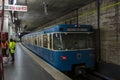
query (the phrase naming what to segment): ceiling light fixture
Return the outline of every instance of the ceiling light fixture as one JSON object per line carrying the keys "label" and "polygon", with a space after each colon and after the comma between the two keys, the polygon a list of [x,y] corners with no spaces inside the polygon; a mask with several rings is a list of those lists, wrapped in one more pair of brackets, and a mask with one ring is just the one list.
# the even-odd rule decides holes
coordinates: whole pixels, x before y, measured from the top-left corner
{"label": "ceiling light fixture", "polygon": [[47,5],[45,1],[43,1],[43,5],[45,14],[48,15],[48,3]]}

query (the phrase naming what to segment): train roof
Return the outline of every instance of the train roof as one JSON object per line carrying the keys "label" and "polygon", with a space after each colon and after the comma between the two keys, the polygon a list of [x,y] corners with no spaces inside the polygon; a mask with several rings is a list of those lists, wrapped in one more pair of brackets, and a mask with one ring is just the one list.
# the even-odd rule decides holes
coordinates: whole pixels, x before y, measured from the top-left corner
{"label": "train roof", "polygon": [[50,27],[39,30],[39,31],[28,34],[27,35],[27,36],[32,35],[42,34],[56,32],[67,32],[65,31],[70,32],[93,32],[93,28],[92,25],[85,25],[79,24],[81,25],[69,24],[58,24],[60,25],[55,25]]}

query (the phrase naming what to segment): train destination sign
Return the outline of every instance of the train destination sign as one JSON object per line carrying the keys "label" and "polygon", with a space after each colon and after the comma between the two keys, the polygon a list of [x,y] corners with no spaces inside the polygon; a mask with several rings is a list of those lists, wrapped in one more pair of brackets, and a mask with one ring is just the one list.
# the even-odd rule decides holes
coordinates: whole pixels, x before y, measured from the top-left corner
{"label": "train destination sign", "polygon": [[[13,11],[20,11],[27,12],[27,6],[17,5],[5,5],[4,10]],[[2,10],[2,5],[0,3],[0,10]]]}
{"label": "train destination sign", "polygon": [[88,29],[86,28],[67,28],[67,31],[88,31]]}

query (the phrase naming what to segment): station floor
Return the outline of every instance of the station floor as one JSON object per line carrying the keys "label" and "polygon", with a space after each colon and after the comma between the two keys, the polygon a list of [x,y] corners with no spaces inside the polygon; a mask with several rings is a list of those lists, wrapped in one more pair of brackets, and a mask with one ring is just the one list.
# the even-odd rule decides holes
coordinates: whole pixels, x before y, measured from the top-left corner
{"label": "station floor", "polygon": [[[51,74],[50,74],[34,60],[27,54],[26,53],[23,49],[19,44],[17,44],[16,49],[15,59],[15,63],[13,65],[12,63],[4,64],[4,77],[5,79],[3,80],[55,80],[53,77],[53,74],[51,77]],[[56,80],[68,80],[72,80],[70,79],[56,79]],[[56,73],[58,73],[57,71]]]}

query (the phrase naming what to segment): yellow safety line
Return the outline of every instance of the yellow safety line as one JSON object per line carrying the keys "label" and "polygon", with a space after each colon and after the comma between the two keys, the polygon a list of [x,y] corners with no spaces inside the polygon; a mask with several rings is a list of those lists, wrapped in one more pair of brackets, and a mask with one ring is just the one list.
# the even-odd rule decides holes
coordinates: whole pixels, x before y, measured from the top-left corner
{"label": "yellow safety line", "polygon": [[112,4],[111,4],[100,9],[102,10],[112,7],[116,6],[120,4],[120,2]]}

